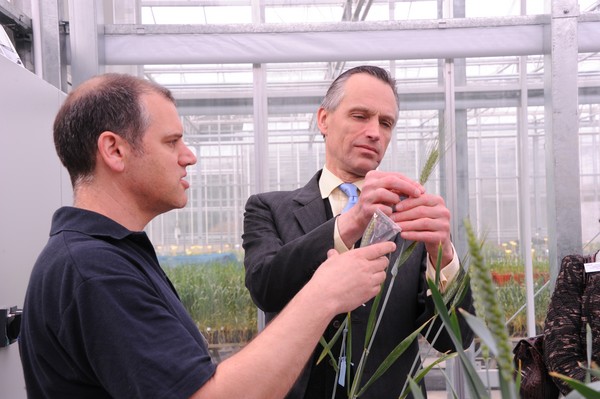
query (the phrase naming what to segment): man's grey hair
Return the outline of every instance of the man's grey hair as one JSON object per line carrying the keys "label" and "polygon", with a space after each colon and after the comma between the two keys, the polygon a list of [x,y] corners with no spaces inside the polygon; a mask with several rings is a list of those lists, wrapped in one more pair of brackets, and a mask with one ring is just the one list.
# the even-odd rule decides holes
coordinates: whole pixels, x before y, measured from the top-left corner
{"label": "man's grey hair", "polygon": [[338,107],[342,100],[344,95],[345,82],[353,75],[363,73],[368,74],[387,84],[392,89],[396,102],[397,107],[399,107],[399,99],[396,84],[396,80],[385,70],[376,66],[363,65],[349,69],[337,77],[330,86],[321,104],[321,107],[328,111],[333,111]]}

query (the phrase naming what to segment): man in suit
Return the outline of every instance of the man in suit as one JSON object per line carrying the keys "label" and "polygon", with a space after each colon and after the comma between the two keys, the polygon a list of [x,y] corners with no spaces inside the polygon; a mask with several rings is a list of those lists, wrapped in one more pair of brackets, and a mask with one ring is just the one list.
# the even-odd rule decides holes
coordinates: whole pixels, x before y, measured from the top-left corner
{"label": "man in suit", "polygon": [[[364,384],[395,346],[434,315],[432,301],[427,292],[426,276],[435,279],[438,251],[441,244],[440,290],[444,290],[460,271],[460,265],[450,239],[450,213],[441,197],[426,192],[422,185],[397,172],[384,172],[376,170],[392,137],[398,114],[398,98],[395,82],[385,70],[372,66],[361,66],[346,71],[332,83],[317,113],[318,126],[325,140],[326,152],[325,166],[303,187],[294,191],[265,193],[251,196],[247,202],[244,223],[243,246],[245,250],[246,285],[258,307],[266,312],[267,321],[271,320],[310,279],[332,247],[343,253],[352,248],[362,236],[376,209],[380,209],[402,228],[397,240],[397,252],[391,257],[390,266],[398,256],[403,240],[419,242],[409,259],[401,266],[376,338],[370,352],[362,380]],[[319,346],[287,398],[331,398],[336,382],[334,369],[326,360],[316,365],[316,359],[321,350]],[[412,363],[417,359],[416,372],[420,367],[419,349],[416,339],[410,347],[381,378],[374,383],[361,398],[398,398],[407,377],[416,373]],[[348,364],[353,373],[363,350],[366,326],[371,302],[352,311],[352,359]],[[360,192],[357,203],[346,212],[342,212],[349,199],[338,186],[343,183],[354,183]],[[455,350],[444,330],[433,344],[440,351]],[[324,336],[328,341],[338,329],[345,315],[338,315],[331,322]],[[470,344],[473,335],[461,319],[465,347]],[[472,313],[471,297],[468,292],[461,306]],[[345,398],[347,387],[336,386],[336,397]],[[427,338],[431,340],[437,334],[431,333]]]}

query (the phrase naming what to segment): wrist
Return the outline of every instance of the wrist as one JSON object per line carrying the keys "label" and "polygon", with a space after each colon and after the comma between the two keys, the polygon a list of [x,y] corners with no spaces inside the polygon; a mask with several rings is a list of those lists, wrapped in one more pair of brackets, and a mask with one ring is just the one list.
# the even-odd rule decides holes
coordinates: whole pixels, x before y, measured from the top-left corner
{"label": "wrist", "polygon": [[[451,242],[449,241],[442,245],[440,268],[443,268],[448,265],[453,261],[454,257],[454,248]],[[437,259],[439,251],[439,244],[431,247],[427,246],[427,251],[429,255],[429,259],[432,265],[435,267],[437,266]]]}
{"label": "wrist", "polygon": [[341,215],[337,217],[337,224],[339,233],[342,240],[347,247],[350,248],[361,238],[367,225],[363,226],[361,222],[352,217],[349,211],[347,214]]}

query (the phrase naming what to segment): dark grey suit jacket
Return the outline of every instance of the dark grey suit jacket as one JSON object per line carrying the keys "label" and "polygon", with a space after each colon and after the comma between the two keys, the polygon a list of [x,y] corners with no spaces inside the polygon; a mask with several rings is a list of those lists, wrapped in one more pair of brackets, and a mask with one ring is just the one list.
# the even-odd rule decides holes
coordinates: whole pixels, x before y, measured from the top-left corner
{"label": "dark grey suit jacket", "polygon": [[[244,219],[243,247],[245,251],[246,285],[254,301],[266,314],[267,321],[271,320],[309,280],[319,265],[326,260],[328,250],[334,247],[334,223],[328,203],[321,198],[318,183],[321,174],[320,170],[304,187],[294,191],[265,193],[251,196],[247,201]],[[418,244],[410,257],[400,268],[383,318],[370,353],[361,385],[365,383],[391,351],[407,336],[413,332],[433,315],[433,304],[426,294],[425,272],[427,255],[423,244]],[[330,399],[336,372],[325,361],[317,367],[312,359],[307,366],[287,398]],[[412,345],[376,383],[371,386],[361,398],[397,399],[419,350],[417,340]],[[352,312],[352,363],[357,366],[363,350],[366,326],[372,301]],[[434,347],[442,352],[454,349],[450,339],[444,331],[435,342]],[[323,334],[329,340],[338,328],[345,315],[338,315]],[[466,348],[472,340],[472,332],[461,319],[461,328]],[[471,295],[469,291],[460,306],[473,314]],[[398,251],[392,255],[390,265],[395,260],[402,245],[398,240]],[[338,386],[338,397],[345,397],[345,388]],[[318,356],[322,349],[320,345],[314,355]],[[337,356],[339,344],[333,352]],[[431,333],[428,338],[433,338],[436,333]],[[389,272],[385,289],[390,280]]]}

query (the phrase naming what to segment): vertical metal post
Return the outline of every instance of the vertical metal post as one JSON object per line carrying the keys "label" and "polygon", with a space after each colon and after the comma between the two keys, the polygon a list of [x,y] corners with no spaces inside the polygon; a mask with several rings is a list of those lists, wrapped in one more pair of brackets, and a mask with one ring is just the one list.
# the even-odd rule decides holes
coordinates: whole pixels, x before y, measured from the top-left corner
{"label": "vertical metal post", "polygon": [[[268,190],[269,185],[268,141],[268,110],[267,97],[266,68],[261,64],[253,64],[253,108],[254,130],[255,164],[255,192],[263,192]],[[259,24],[264,23],[264,6],[262,0],[252,0],[252,8],[253,24]],[[259,333],[265,326],[265,319],[264,312],[257,308],[257,323]]]}
{"label": "vertical metal post", "polygon": [[103,28],[103,6],[102,1],[96,0],[79,0],[77,1],[69,1],[70,55],[70,59],[72,82],[74,88],[84,81],[102,72],[104,63]]}
{"label": "vertical metal post", "polygon": [[61,44],[59,20],[59,12],[57,0],[41,0],[32,2],[32,14],[33,34],[34,38],[33,42],[36,74],[49,83],[58,88],[62,88],[66,73],[66,67],[62,61],[64,57],[61,53]]}
{"label": "vertical metal post", "polygon": [[[466,67],[464,59],[446,59],[443,64],[445,103],[443,119],[443,136],[440,141],[443,164],[442,174],[440,172],[442,193],[453,218],[451,231],[455,248],[458,252],[459,257],[467,252],[466,233],[463,223],[469,212],[468,169],[468,140],[466,110],[456,110],[455,95],[455,84],[466,84]],[[454,392],[459,399],[466,399],[470,397],[466,386],[463,365],[453,358],[448,364]],[[443,0],[440,6],[443,18],[465,17],[465,0]],[[450,389],[447,396],[451,397]]]}
{"label": "vertical metal post", "polygon": [[527,63],[527,57],[524,56],[519,58],[520,103],[518,111],[517,148],[518,153],[519,169],[518,189],[519,219],[520,241],[519,245],[525,268],[526,300],[527,308],[527,326],[528,336],[536,336],[535,315],[534,290],[534,282],[531,249],[531,204],[529,184],[530,173],[529,160],[528,119]]}
{"label": "vertical metal post", "polygon": [[545,91],[546,167],[546,175],[548,214],[548,227],[551,275],[554,281],[558,273],[558,267],[562,258],[571,253],[582,253],[580,186],[579,176],[578,95],[577,73],[578,67],[577,18],[579,13],[577,0],[552,0],[551,8],[550,54],[545,56]]}
{"label": "vertical metal post", "polygon": [[[525,268],[526,300],[526,307],[527,311],[526,315],[528,336],[536,336],[534,289],[534,282],[532,258],[531,207],[531,198],[529,181],[530,177],[529,158],[528,119],[528,97],[527,74],[527,57],[523,56],[519,58],[519,68],[520,102],[518,112],[517,144],[519,172],[518,189],[519,196],[518,199],[519,209],[520,249]],[[526,15],[526,0],[521,0],[520,10],[522,15]]]}
{"label": "vertical metal post", "polygon": [[[455,90],[454,59],[446,59],[443,65],[445,102],[443,123],[444,143],[445,147],[440,149],[442,153],[443,165],[445,172],[445,193],[443,194],[448,208],[453,216],[457,214],[457,197],[455,180],[457,167],[456,162],[456,149],[455,100]],[[456,225],[462,222],[458,221],[453,224],[452,232],[454,236],[457,231]]]}

